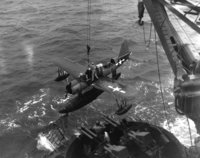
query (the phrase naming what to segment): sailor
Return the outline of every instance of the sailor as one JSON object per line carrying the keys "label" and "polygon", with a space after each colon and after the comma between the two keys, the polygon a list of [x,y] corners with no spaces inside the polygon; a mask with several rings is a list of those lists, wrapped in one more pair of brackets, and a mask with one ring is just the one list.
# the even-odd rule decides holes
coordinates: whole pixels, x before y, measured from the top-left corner
{"label": "sailor", "polygon": [[91,78],[92,82],[96,79],[98,79],[97,73],[96,72],[97,70],[96,65],[94,65],[93,61],[90,66],[92,71],[92,80]]}
{"label": "sailor", "polygon": [[85,81],[87,80],[86,75],[87,74],[80,73],[79,76],[80,80],[84,82]]}
{"label": "sailor", "polygon": [[143,0],[138,0],[138,19],[139,17],[138,23],[139,25],[143,25],[144,23],[142,20],[144,13],[145,8],[144,5]]}
{"label": "sailor", "polygon": [[92,79],[92,71],[90,67],[89,66],[85,73],[86,75],[86,80],[89,81]]}
{"label": "sailor", "polygon": [[108,132],[106,130],[104,133],[104,142],[110,143],[108,142],[110,142],[110,138]]}
{"label": "sailor", "polygon": [[103,64],[101,63],[97,65],[96,66],[96,71],[97,77],[99,77],[103,76]]}
{"label": "sailor", "polygon": [[105,129],[105,126],[103,122],[101,121],[96,121],[95,125],[93,127],[93,131],[94,129],[95,133],[99,134],[103,134]]}

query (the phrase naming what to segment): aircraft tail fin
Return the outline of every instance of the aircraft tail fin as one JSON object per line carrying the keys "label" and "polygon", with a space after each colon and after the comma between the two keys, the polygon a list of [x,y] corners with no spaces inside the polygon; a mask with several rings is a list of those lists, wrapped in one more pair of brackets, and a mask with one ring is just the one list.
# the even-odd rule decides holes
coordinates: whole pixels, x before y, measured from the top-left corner
{"label": "aircraft tail fin", "polygon": [[131,54],[131,50],[130,52],[128,45],[128,41],[126,40],[125,39],[123,43],[122,43],[118,58],[118,61],[122,59],[128,60],[126,59],[128,59],[130,54]]}

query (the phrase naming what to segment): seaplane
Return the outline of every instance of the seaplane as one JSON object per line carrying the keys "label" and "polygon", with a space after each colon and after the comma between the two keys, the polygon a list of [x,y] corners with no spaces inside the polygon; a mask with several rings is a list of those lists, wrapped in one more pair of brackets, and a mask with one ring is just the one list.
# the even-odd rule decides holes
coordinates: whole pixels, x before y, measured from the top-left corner
{"label": "seaplane", "polygon": [[[131,53],[129,49],[127,39],[122,44],[118,57],[110,59],[110,61],[105,63],[101,62],[97,64],[90,64],[85,68],[83,65],[65,60],[64,61],[58,60],[60,61],[55,63],[59,67],[58,71],[58,75],[55,81],[59,82],[67,79],[66,92],[66,98],[70,93],[70,96],[66,104],[64,109],[59,110],[59,113],[67,113],[72,112],[88,104],[97,98],[101,94],[105,91],[110,93],[114,95],[117,100],[118,96],[123,99],[117,101],[117,106],[119,107],[116,113],[120,115],[127,112],[132,106],[126,102],[127,93],[128,88],[122,84],[117,81],[121,74],[116,71],[124,62],[128,60]],[[71,81],[68,81],[69,76],[73,78]]]}

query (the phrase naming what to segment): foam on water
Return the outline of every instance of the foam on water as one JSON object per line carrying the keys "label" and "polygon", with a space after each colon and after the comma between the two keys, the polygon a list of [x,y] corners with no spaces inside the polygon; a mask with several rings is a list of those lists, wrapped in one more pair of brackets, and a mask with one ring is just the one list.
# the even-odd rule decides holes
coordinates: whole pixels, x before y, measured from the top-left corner
{"label": "foam on water", "polygon": [[44,150],[52,152],[56,149],[55,148],[53,145],[44,134],[39,134],[37,140],[37,149],[40,150]]}
{"label": "foam on water", "polygon": [[17,112],[19,113],[22,113],[26,111],[32,106],[36,104],[41,103],[43,105],[46,105],[43,103],[40,102],[42,102],[45,96],[47,96],[48,90],[45,90],[41,89],[40,91],[43,93],[39,95],[39,94],[32,96],[32,98],[24,103],[20,103],[18,100],[18,104],[19,106],[20,104],[20,108],[18,105]]}
{"label": "foam on water", "polygon": [[7,128],[7,130],[10,130],[15,128],[22,127],[14,122],[17,120],[14,119],[13,121],[11,118],[8,118],[0,120],[0,127],[3,129]]}
{"label": "foam on water", "polygon": [[[188,119],[188,122],[186,117],[180,117],[182,116],[175,118],[175,120],[174,122],[170,122],[169,125],[169,127],[167,121],[165,121],[160,125],[163,127],[167,130],[174,134],[179,141],[183,144],[188,147],[194,145],[194,139],[198,137],[197,131],[194,123],[192,120]],[[191,138],[190,135],[190,130],[191,132]],[[188,123],[189,121],[189,125]]]}
{"label": "foam on water", "polygon": [[54,98],[52,101],[59,105],[60,104],[66,103],[68,99],[69,100],[70,99],[70,95],[69,95],[65,98]]}
{"label": "foam on water", "polygon": [[[27,124],[28,122],[37,118],[42,118],[46,116],[47,107],[45,102],[43,102],[43,101],[48,94],[48,89],[41,89],[40,92],[42,94],[33,95],[32,98],[24,102],[16,101],[16,107],[17,105],[16,111],[14,114],[10,115],[8,114],[4,116],[4,119],[1,119],[0,122],[1,132],[3,133],[10,130],[17,128],[23,128],[24,124]],[[37,123],[40,124],[40,122]]]}

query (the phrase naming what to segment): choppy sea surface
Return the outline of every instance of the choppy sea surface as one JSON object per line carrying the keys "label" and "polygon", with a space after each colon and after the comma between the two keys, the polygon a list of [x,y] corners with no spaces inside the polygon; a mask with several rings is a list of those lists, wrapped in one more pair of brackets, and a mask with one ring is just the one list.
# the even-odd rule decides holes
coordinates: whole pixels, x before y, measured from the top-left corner
{"label": "choppy sea surface", "polygon": [[[37,139],[38,130],[60,117],[56,109],[65,103],[64,97],[65,83],[56,83],[53,81],[56,77],[57,67],[52,61],[56,59],[67,57],[81,64],[87,64],[86,50],[88,27],[88,1],[84,0],[75,1],[73,0],[1,0],[0,3],[0,130],[0,158],[40,158],[44,151],[37,149]],[[95,62],[103,59],[117,56],[122,42],[126,38],[132,51],[131,59],[120,68],[122,75],[120,81],[134,87],[134,97],[131,101],[137,106],[129,111],[124,117],[128,116],[132,117],[136,116],[145,121],[165,127],[174,134],[180,141],[186,145],[190,145],[190,139],[188,125],[185,117],[180,116],[174,111],[173,83],[174,77],[171,69],[162,47],[158,41],[158,50],[160,71],[166,111],[164,111],[163,102],[160,93],[161,92],[159,83],[154,34],[154,31],[150,37],[150,30],[151,22],[146,12],[145,15],[145,25],[142,27],[137,25],[137,1],[133,0],[93,0],[91,4],[91,18],[90,22],[91,30],[91,36],[90,45],[92,49],[90,59]],[[75,112],[69,116],[69,133],[71,133],[83,122],[98,119],[100,110],[106,113],[116,110],[115,101],[110,94],[105,93],[96,100],[87,106]],[[193,139],[197,135],[194,124],[190,121]],[[166,124],[168,119],[169,127]]]}

